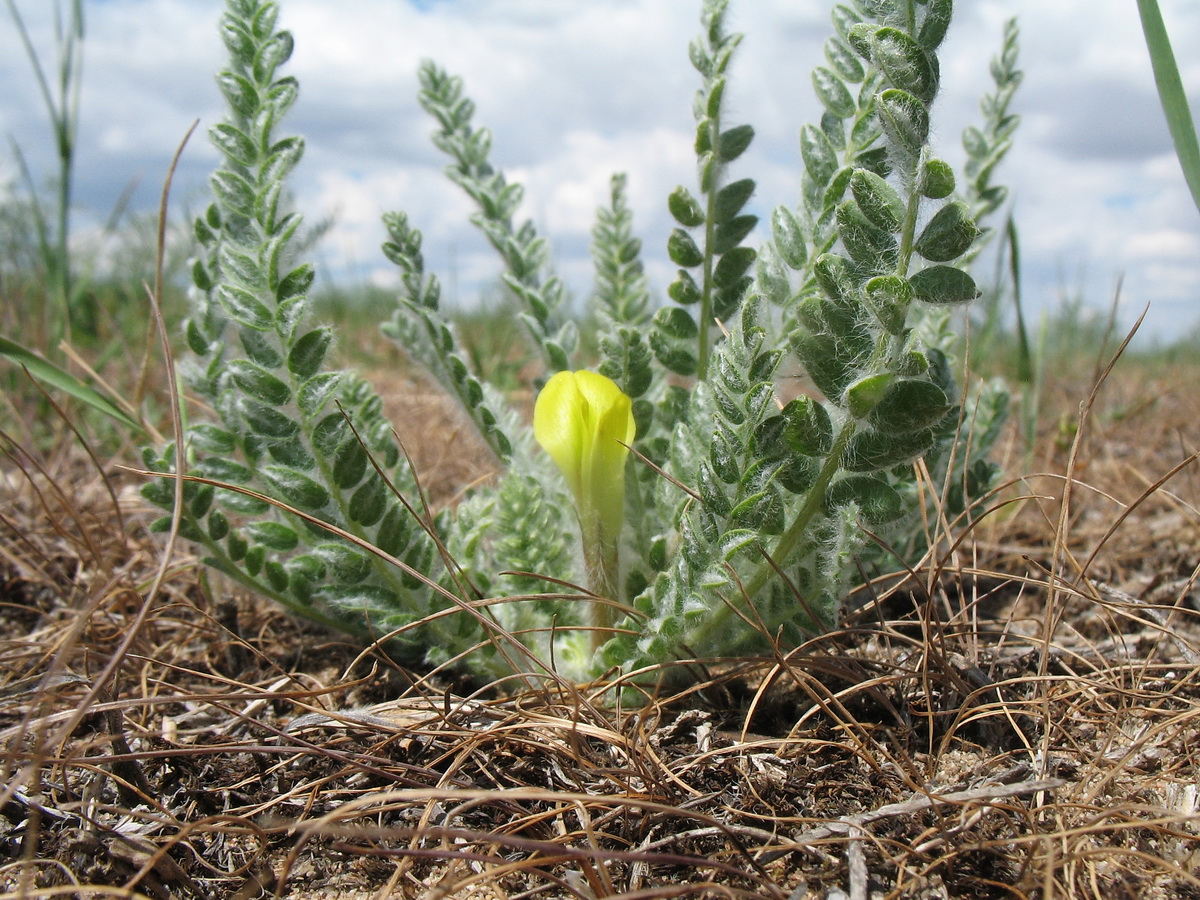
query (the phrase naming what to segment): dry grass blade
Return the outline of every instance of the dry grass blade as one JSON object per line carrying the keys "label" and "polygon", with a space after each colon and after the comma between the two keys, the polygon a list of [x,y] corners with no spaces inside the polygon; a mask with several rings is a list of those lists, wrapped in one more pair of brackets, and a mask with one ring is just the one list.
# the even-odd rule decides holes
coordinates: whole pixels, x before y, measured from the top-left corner
{"label": "dry grass blade", "polygon": [[[1200,443],[1200,404],[1142,404],[1143,380],[1110,373],[1069,453],[994,500],[986,517],[972,523],[947,522],[935,494],[926,499],[939,547],[922,565],[872,585],[872,600],[839,631],[763,659],[683,660],[690,682],[676,693],[643,691],[640,707],[606,706],[606,686],[565,685],[540,676],[502,685],[469,684],[449,670],[413,671],[209,578],[186,557],[165,558],[140,528],[149,515],[114,481],[130,531],[116,535],[105,474],[75,450],[14,449],[7,458],[0,529],[0,745],[4,748],[0,896],[384,898],[817,897],[1141,897],[1192,900],[1200,884],[1200,746],[1200,617],[1195,592],[1200,481],[1189,461]],[[486,616],[489,598],[460,600],[471,614]],[[426,451],[403,434],[419,469]],[[437,483],[430,495],[453,497],[453,486]]]}

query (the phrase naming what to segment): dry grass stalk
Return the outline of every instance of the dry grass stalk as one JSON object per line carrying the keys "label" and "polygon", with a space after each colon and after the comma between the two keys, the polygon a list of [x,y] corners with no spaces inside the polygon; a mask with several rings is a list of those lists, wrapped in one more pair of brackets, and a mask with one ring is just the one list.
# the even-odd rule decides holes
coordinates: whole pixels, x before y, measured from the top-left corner
{"label": "dry grass stalk", "polygon": [[[0,541],[0,743],[3,747],[3,897],[663,897],[964,897],[1188,898],[1200,895],[1200,667],[1196,593],[1199,414],[1183,370],[1145,380],[1117,373],[1093,399],[1085,428],[1045,435],[1045,474],[1030,477],[967,535],[940,519],[931,491],[930,528],[947,537],[924,569],[875,589],[878,599],[839,632],[765,659],[691,663],[697,682],[677,695],[652,697],[642,709],[606,708],[594,689],[532,682],[514,695],[396,666],[378,647],[365,651],[228,589],[185,557],[173,558],[154,604],[147,603],[162,551],[146,533],[129,476],[86,461],[69,439],[43,453],[6,434]],[[426,480],[435,502],[446,502],[474,470]],[[424,397],[398,395],[397,422],[429,421]],[[419,466],[438,465],[409,440]]]}

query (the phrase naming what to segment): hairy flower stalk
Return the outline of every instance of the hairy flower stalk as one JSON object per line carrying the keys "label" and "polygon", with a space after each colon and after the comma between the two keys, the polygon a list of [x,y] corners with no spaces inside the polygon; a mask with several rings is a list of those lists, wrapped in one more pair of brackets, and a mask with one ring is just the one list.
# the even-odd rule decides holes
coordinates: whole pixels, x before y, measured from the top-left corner
{"label": "hairy flower stalk", "polygon": [[[624,513],[624,468],[635,430],[631,399],[609,378],[589,371],[562,371],[553,376],[538,395],[534,413],[534,436],[560,469],[576,501],[590,590],[599,598],[619,601],[619,541]],[[612,606],[599,601],[592,606],[593,646],[598,647],[607,639],[614,620]]]}

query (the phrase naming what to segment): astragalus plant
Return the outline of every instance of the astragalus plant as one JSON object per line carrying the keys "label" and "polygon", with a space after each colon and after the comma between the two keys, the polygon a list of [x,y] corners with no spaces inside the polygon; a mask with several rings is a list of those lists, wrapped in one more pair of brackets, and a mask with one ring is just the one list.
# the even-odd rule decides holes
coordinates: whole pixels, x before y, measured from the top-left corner
{"label": "astragalus plant", "polygon": [[[284,179],[300,159],[303,142],[278,131],[298,92],[295,80],[279,73],[293,46],[270,1],[230,0],[221,27],[231,62],[218,78],[230,115],[209,133],[225,160],[212,179],[214,202],[195,224],[199,245],[185,368],[189,389],[212,413],[188,428],[184,529],[213,567],[302,615],[379,640],[410,662],[461,665],[485,675],[552,667],[569,679],[654,667],[682,658],[764,653],[834,627],[862,566],[911,564],[928,546],[914,464],[923,458],[947,487],[943,522],[969,510],[993,477],[985,455],[1005,407],[999,391],[963,403],[942,310],[976,297],[976,284],[962,266],[981,232],[972,212],[979,184],[962,185],[929,145],[931,114],[939,89],[938,49],[951,22],[952,0],[863,0],[833,7],[833,31],[811,81],[824,109],[820,122],[800,128],[799,204],[777,205],[758,248],[748,243],[760,222],[750,210],[756,184],[737,165],[755,135],[750,125],[731,122],[724,98],[741,36],[725,31],[726,1],[704,0],[701,33],[687,50],[701,83],[694,102],[696,169],[666,201],[677,225],[665,245],[679,272],[663,298],[652,297],[619,174],[594,228],[596,354],[586,357],[547,243],[520,214],[522,191],[491,161],[491,132],[478,126],[460,81],[430,63],[422,65],[420,101],[436,122],[435,144],[450,158],[447,173],[478,205],[472,220],[496,249],[520,314],[540,396],[533,424],[473,370],[422,255],[422,235],[405,213],[387,214],[385,254],[399,269],[402,287],[386,333],[464,410],[495,459],[495,478],[469,490],[454,508],[430,512],[371,386],[325,362],[334,334],[310,321],[307,298],[314,270],[291,252],[300,219],[286,208]],[[148,451],[150,469],[174,472],[176,450]],[[171,507],[170,481],[149,485],[149,498]]]}

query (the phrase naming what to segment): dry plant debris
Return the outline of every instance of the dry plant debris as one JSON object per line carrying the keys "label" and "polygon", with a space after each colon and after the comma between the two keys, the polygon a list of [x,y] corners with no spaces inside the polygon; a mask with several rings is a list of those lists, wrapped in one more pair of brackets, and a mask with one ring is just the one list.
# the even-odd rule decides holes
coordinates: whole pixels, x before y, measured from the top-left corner
{"label": "dry plant debris", "polygon": [[[688,665],[689,687],[631,708],[607,705],[601,687],[543,684],[476,685],[403,669],[378,648],[362,649],[232,590],[189,558],[176,555],[157,597],[148,592],[161,559],[127,474],[97,470],[67,442],[41,456],[6,436],[0,499],[0,897],[295,898],[900,898],[1200,898],[1200,625],[1197,600],[1200,419],[1192,369],[1155,376],[1117,374],[1084,410],[1068,407],[1041,444],[1040,475],[1019,481],[991,515],[915,574],[871,588],[877,596],[841,631],[772,659]],[[455,440],[452,421],[421,391],[397,390],[388,399],[433,497],[448,503],[463,483],[488,474],[487,460]]]}

